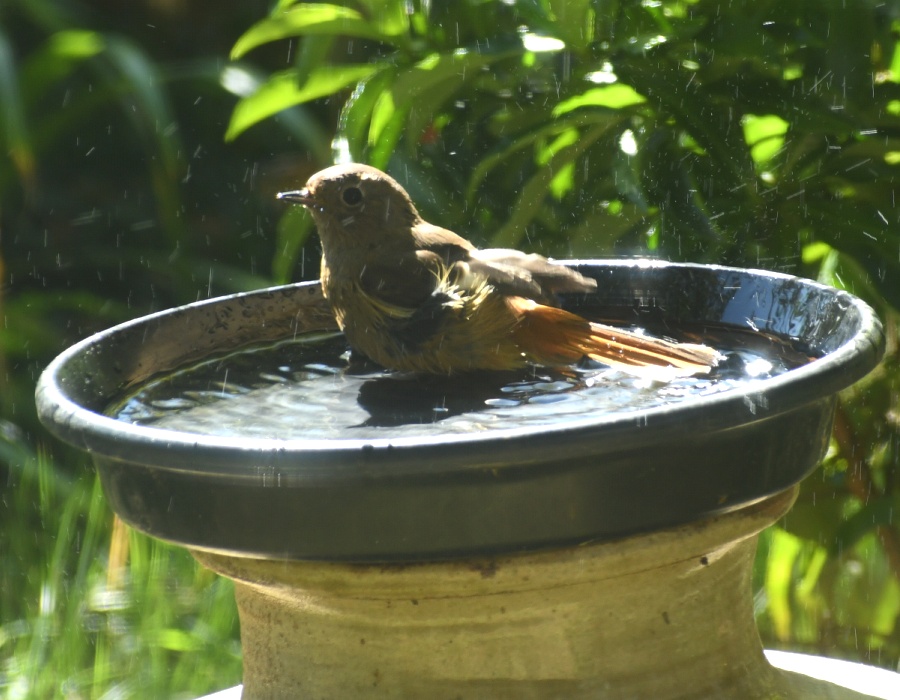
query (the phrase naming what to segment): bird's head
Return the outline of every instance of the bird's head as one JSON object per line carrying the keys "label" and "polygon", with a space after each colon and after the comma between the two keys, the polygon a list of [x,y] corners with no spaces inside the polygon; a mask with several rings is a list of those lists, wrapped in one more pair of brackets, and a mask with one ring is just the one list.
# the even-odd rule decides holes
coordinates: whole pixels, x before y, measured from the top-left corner
{"label": "bird's head", "polygon": [[371,248],[393,242],[399,242],[407,238],[412,242],[411,229],[421,218],[405,190],[391,177],[375,168],[360,164],[346,164],[329,167],[311,176],[302,190],[278,193],[278,199],[302,204],[312,213],[325,247],[332,243],[338,245]]}

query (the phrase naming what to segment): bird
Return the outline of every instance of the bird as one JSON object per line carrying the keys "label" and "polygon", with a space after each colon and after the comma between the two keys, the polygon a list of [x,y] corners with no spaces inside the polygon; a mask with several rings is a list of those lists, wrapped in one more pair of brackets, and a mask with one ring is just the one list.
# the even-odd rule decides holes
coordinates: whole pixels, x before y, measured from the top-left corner
{"label": "bird", "polygon": [[389,175],[369,165],[353,163],[330,166],[312,175],[301,189],[277,193],[278,199],[304,206],[312,215],[322,245],[321,288],[351,349],[386,368],[402,372],[447,375],[483,370],[513,370],[532,365],[557,368],[574,365],[585,357],[632,374],[666,378],[707,373],[723,358],[715,349],[701,344],[679,343],[593,322],[558,306],[559,294],[595,292],[597,281],[539,255],[511,249],[480,249],[457,233],[425,221],[402,186]]}

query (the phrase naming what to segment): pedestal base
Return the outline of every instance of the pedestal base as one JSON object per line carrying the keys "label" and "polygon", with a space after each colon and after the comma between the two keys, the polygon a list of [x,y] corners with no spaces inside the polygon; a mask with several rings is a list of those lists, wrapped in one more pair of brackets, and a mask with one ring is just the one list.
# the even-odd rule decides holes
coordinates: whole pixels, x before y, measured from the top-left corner
{"label": "pedestal base", "polygon": [[[777,668],[829,682],[840,687],[864,693],[880,700],[900,700],[900,674],[880,668],[852,662],[789,652],[766,650],[765,654],[770,663]],[[241,700],[242,686],[238,685],[203,697],[197,700]]]}
{"label": "pedestal base", "polygon": [[753,618],[750,579],[757,533],[787,512],[797,492],[795,488],[751,506],[704,521],[617,541],[525,555],[434,563],[366,565],[244,559],[196,551],[195,556],[203,565],[235,580],[244,655],[243,699],[383,697],[387,698],[590,698],[668,700],[820,698],[851,700],[867,697],[844,688],[772,667],[765,659]]}

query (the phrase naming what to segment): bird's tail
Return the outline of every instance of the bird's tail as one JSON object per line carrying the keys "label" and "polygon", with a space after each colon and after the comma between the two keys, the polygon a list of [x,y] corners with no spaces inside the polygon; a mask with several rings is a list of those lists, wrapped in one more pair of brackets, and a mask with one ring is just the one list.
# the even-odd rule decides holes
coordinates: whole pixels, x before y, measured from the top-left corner
{"label": "bird's tail", "polygon": [[551,366],[574,363],[584,357],[642,376],[650,375],[665,378],[706,373],[722,359],[721,353],[705,345],[672,342],[635,333],[611,326],[590,322],[575,314],[561,309],[545,306],[521,297],[509,297],[508,302],[520,320],[514,331],[516,341],[532,362]]}

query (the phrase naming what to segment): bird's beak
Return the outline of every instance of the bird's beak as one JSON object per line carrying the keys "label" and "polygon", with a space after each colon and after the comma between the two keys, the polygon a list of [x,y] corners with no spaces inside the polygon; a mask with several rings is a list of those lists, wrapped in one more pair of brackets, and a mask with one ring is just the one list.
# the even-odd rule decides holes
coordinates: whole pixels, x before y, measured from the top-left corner
{"label": "bird's beak", "polygon": [[301,204],[306,206],[313,205],[315,201],[312,194],[308,188],[304,188],[300,190],[281,192],[276,195],[277,200],[284,200]]}

